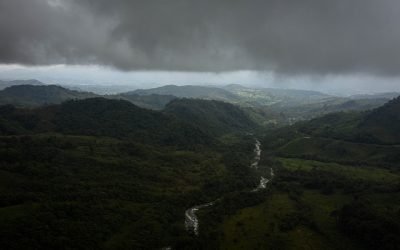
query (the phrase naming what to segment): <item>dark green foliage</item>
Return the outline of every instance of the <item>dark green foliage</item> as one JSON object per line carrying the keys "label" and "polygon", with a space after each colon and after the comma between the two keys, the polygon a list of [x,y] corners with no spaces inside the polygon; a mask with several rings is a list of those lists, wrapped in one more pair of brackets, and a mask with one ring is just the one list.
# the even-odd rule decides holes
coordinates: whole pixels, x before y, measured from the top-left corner
{"label": "dark green foliage", "polygon": [[398,132],[400,127],[400,97],[399,97],[390,101],[381,107],[380,107],[368,112],[358,113],[337,113],[331,114],[297,125],[299,130],[300,131],[308,135],[339,139],[365,143],[386,144],[400,144],[400,136]]}
{"label": "dark green foliage", "polygon": [[32,133],[55,132],[67,134],[99,136],[107,136],[119,138],[128,138],[139,142],[152,143],[181,146],[183,145],[191,147],[200,144],[212,144],[212,139],[206,133],[184,121],[178,120],[171,116],[158,112],[140,108],[126,101],[118,100],[110,100],[102,98],[92,98],[83,100],[74,100],[68,101],[60,105],[49,106],[31,110],[23,109],[16,109],[9,106],[0,108],[0,117],[4,122],[1,123],[0,132],[4,134],[17,134]]}
{"label": "dark green foliage", "polygon": [[0,241],[3,249],[60,249],[139,248],[157,248],[180,241],[186,236],[183,226],[183,215],[185,209],[202,200],[211,200],[232,189],[223,182],[219,183],[220,189],[211,193],[207,193],[207,185],[229,177],[230,170],[226,169],[220,153],[205,151],[200,152],[180,151],[167,147],[151,146],[107,138],[57,135],[34,135],[32,136],[12,136],[0,137]]}
{"label": "dark green foliage", "polygon": [[242,109],[231,104],[219,101],[214,101],[190,99],[176,99],[169,103],[164,110],[164,113],[172,115],[182,120],[190,122],[191,124],[200,128],[204,131],[216,135],[220,135],[231,132],[241,132],[250,131],[256,127],[256,125]]}
{"label": "dark green foliage", "polygon": [[[400,217],[399,209],[400,205],[399,159],[400,151],[398,136],[398,116],[400,112],[399,99],[395,99],[382,107],[369,112],[335,113],[280,129],[271,131],[266,131],[266,135],[262,141],[265,155],[259,164],[267,164],[276,168],[276,175],[272,185],[281,192],[285,192],[291,200],[295,202],[299,210],[287,214],[279,220],[279,227],[283,233],[290,235],[300,228],[306,227],[320,237],[327,239],[326,246],[339,249],[358,249],[358,245],[362,249],[399,249]],[[329,213],[331,218],[326,218]]]}
{"label": "dark green foliage", "polygon": [[[244,216],[248,221],[238,220],[234,226],[245,240],[260,239],[269,243],[248,244],[259,247],[268,246],[275,249],[304,245],[319,249],[324,246],[340,249],[352,249],[359,244],[372,249],[394,249],[398,248],[400,192],[398,160],[400,147],[387,140],[388,135],[396,133],[398,108],[396,100],[375,111],[363,113],[339,113],[272,131],[266,131],[262,142],[263,152],[258,171],[248,167],[254,156],[254,138],[242,132],[260,131],[243,110],[230,104],[217,101],[175,99],[162,111],[153,111],[140,108],[127,101],[91,98],[83,100],[71,100],[61,104],[32,109],[23,109],[8,105],[0,107],[0,246],[5,249],[158,249],[168,246],[178,249],[218,249],[224,236],[222,232],[226,220],[235,215]],[[199,210],[201,234],[197,237],[184,230],[184,213],[187,208],[215,200],[215,205]],[[251,192],[258,184],[260,175],[269,177],[271,167],[276,174],[263,191]],[[259,236],[248,235],[247,230],[254,225],[253,231]],[[244,240],[236,237],[233,241],[238,244]],[[377,126],[386,133],[378,133]],[[166,100],[161,98],[159,105]]]}
{"label": "dark green foliage", "polygon": [[284,157],[299,158],[313,160],[317,160],[323,162],[339,162],[337,163],[359,166],[368,165],[379,166],[387,168],[398,169],[400,157],[400,147],[397,145],[393,145],[397,140],[399,134],[397,129],[400,125],[396,123],[397,116],[400,112],[400,108],[397,104],[399,99],[390,102],[381,108],[368,112],[333,113],[310,121],[298,123],[290,127],[286,127],[271,131],[267,131],[266,135],[263,140],[264,149],[273,151],[274,154]]}
{"label": "dark green foliage", "polygon": [[339,211],[339,225],[342,231],[351,237],[360,241],[368,249],[383,249],[394,250],[399,249],[400,243],[400,210],[396,212],[390,212],[386,211],[382,213],[373,210],[373,206],[367,203],[358,201],[345,206]]}
{"label": "dark green foliage", "polygon": [[171,101],[177,98],[176,96],[170,95],[160,95],[156,94],[144,95],[140,95],[128,92],[129,93],[123,93],[119,95],[115,96],[109,96],[114,98],[124,99],[131,102],[136,105],[140,107],[157,110],[161,110],[162,109]]}
{"label": "dark green foliage", "polygon": [[385,104],[385,105],[374,110],[367,115],[360,124],[359,128],[363,131],[369,136],[375,140],[382,143],[395,144],[400,144],[400,135],[399,131],[400,127],[400,97],[398,97]]}
{"label": "dark green foliage", "polygon": [[[186,249],[201,246],[210,246],[211,241],[204,241],[200,246],[196,239],[185,231],[183,222],[185,209],[201,202],[207,202],[240,189],[252,187],[256,181],[254,173],[248,167],[252,157],[254,138],[235,137],[237,142],[226,145],[214,139],[205,124],[195,125],[191,122],[167,113],[142,109],[126,101],[92,98],[83,100],[71,100],[61,104],[32,109],[15,108],[9,105],[0,107],[0,243],[3,249],[158,249],[169,245]],[[226,111],[224,103],[202,107],[211,108],[210,113],[217,112],[218,107]],[[238,131],[237,127],[225,123],[225,132],[219,131],[220,135],[229,131]],[[212,237],[212,231],[204,230],[204,238]]]}

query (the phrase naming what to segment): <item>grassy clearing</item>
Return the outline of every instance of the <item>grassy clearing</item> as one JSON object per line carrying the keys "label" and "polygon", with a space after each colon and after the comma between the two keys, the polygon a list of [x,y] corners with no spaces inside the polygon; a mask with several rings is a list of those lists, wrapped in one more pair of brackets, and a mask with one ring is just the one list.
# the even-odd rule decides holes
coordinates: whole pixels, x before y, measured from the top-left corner
{"label": "grassy clearing", "polygon": [[339,175],[352,179],[358,179],[377,182],[391,183],[400,181],[400,176],[394,173],[389,170],[370,166],[354,166],[346,165],[335,163],[331,163],[321,162],[313,160],[309,160],[288,158],[279,158],[279,160],[286,169],[296,171],[298,170],[303,171],[308,171],[317,170],[330,172]]}
{"label": "grassy clearing", "polygon": [[265,202],[257,206],[243,209],[238,211],[236,214],[226,219],[223,225],[224,235],[223,240],[221,243],[221,249],[247,249],[268,248],[277,243],[277,241],[283,243],[284,241],[284,237],[276,233],[278,225],[279,218],[281,218],[286,214],[295,211],[294,203],[288,198],[287,194],[274,194]]}
{"label": "grassy clearing", "polygon": [[350,142],[325,138],[310,137],[296,138],[283,146],[277,151],[279,155],[286,157],[301,158],[315,159],[327,162],[335,162],[345,164],[357,165],[362,164],[367,165],[378,165],[383,167],[398,166],[398,163],[400,151],[400,147],[398,146],[381,145]]}
{"label": "grassy clearing", "polygon": [[296,201],[290,199],[286,193],[274,193],[263,203],[257,206],[240,210],[234,215],[226,219],[223,225],[224,234],[221,243],[221,249],[320,249],[324,246],[328,249],[335,249],[329,247],[330,245],[325,236],[319,232],[302,225],[295,226],[293,229],[284,229],[285,223],[291,215],[298,212]]}
{"label": "grassy clearing", "polygon": [[328,245],[335,246],[336,249],[359,249],[356,245],[346,237],[339,232],[337,226],[336,221],[336,217],[331,214],[351,201],[352,197],[348,195],[340,194],[323,195],[319,191],[311,190],[305,190],[302,195],[301,199],[305,205],[311,208],[312,212],[312,217],[317,227],[320,232],[324,237]]}
{"label": "grassy clearing", "polygon": [[[350,201],[351,197],[343,194],[325,195],[321,194],[317,191],[307,190],[305,189],[299,200],[290,199],[287,193],[274,193],[263,203],[257,206],[247,208],[240,210],[232,216],[225,219],[223,226],[223,232],[220,245],[221,249],[329,249],[360,249],[356,245],[338,231],[335,217],[330,214],[334,211]],[[293,218],[293,214],[298,213],[300,205],[310,209],[310,218],[316,227],[312,227],[300,224],[288,229],[285,226],[289,218]]]}

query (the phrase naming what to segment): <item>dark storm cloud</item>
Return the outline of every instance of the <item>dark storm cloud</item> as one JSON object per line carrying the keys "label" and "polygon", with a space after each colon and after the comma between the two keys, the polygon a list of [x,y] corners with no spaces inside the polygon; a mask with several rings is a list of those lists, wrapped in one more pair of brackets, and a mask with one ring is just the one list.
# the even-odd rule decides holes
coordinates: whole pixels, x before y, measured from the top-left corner
{"label": "dark storm cloud", "polygon": [[392,75],[400,75],[400,29],[398,28],[400,19],[400,1],[396,0],[243,0],[69,0],[0,0],[0,62],[5,63],[40,64],[53,64],[57,63],[78,64],[87,63],[109,65],[126,70],[149,69],[188,71],[218,71],[244,69],[261,70],[272,70],[286,74],[320,74],[365,72],[373,74]]}

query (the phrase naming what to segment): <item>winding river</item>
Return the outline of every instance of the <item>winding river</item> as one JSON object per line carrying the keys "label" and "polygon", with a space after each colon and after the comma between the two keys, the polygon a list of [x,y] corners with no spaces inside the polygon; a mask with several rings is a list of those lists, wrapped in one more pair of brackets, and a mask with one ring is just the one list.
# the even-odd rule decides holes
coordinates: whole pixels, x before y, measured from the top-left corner
{"label": "winding river", "polygon": [[[185,211],[185,226],[186,230],[192,232],[197,236],[199,233],[199,221],[196,212],[199,210],[213,205],[216,201],[212,201],[214,202],[211,202],[195,206],[190,208]],[[261,157],[261,145],[260,141],[256,139],[254,151],[255,154],[254,159],[250,166],[251,168],[258,169],[259,162]],[[252,192],[256,192],[262,189],[265,189],[268,182],[273,178],[274,174],[272,167],[270,170],[270,179],[264,178],[266,177],[261,176],[259,184],[256,188],[252,190]]]}
{"label": "winding river", "polygon": [[197,218],[196,212],[200,209],[210,206],[211,206],[215,203],[214,202],[210,202],[208,203],[207,203],[195,206],[186,210],[185,213],[185,226],[187,231],[191,231],[196,235],[198,235],[199,225],[198,216]]}

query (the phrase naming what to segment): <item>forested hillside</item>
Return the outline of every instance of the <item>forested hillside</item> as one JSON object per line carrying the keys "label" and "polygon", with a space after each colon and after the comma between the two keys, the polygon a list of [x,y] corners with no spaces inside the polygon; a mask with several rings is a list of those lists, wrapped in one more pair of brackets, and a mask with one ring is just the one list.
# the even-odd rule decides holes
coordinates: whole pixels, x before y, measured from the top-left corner
{"label": "forested hillside", "polygon": [[219,101],[215,101],[187,99],[177,99],[170,102],[166,107],[163,112],[174,116],[182,120],[188,121],[194,126],[196,126],[214,135],[220,135],[229,132],[249,132],[256,128],[257,126],[250,118],[246,112],[239,107],[231,104]]}
{"label": "forested hillside", "polygon": [[193,146],[199,144],[212,143],[213,139],[207,134],[186,122],[164,114],[160,112],[143,109],[136,106],[126,101],[118,100],[110,100],[102,98],[94,98],[82,100],[72,100],[59,105],[48,106],[35,109],[18,109],[11,106],[4,106],[0,108],[1,129],[2,135],[15,134],[60,133],[72,135],[108,136],[123,139],[121,138],[131,139],[139,142],[164,144]]}
{"label": "forested hillside", "polygon": [[[240,132],[234,123],[223,123],[225,131],[218,130],[219,136],[226,135],[232,139],[224,142],[208,130],[207,123],[194,125],[193,121],[163,112],[142,109],[126,101],[93,98],[82,100],[71,100],[58,105],[53,105],[36,108],[17,108],[10,105],[0,106],[0,170],[1,174],[0,195],[0,241],[3,249],[159,249],[165,246],[179,246],[185,249],[193,249],[198,239],[184,228],[184,214],[186,209],[200,202],[214,200],[226,194],[254,186],[257,181],[248,167],[252,154],[254,139],[243,134],[229,135],[228,131]],[[218,128],[221,124],[212,116],[226,111],[224,104],[211,102],[207,104],[203,103],[202,108],[205,114],[209,113],[212,118],[206,120]],[[236,112],[224,116],[229,121],[235,120]],[[252,123],[243,119],[248,126]],[[228,109],[236,109],[229,104]]]}

